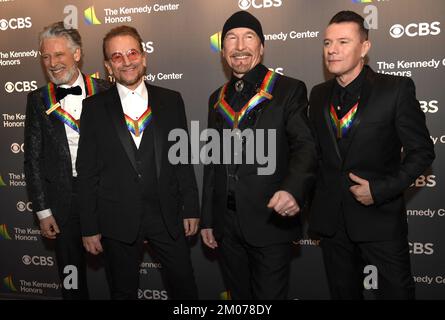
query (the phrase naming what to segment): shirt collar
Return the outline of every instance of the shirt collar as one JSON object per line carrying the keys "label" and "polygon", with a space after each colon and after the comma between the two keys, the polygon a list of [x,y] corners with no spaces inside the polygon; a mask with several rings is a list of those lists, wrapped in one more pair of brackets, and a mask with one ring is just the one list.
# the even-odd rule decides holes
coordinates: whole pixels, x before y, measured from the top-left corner
{"label": "shirt collar", "polygon": [[119,83],[117,83],[117,88],[119,95],[121,99],[125,99],[127,96],[133,92],[143,99],[148,101],[148,92],[144,81],[141,81],[141,82],[135,90],[131,90],[125,86]]}
{"label": "shirt collar", "polygon": [[342,87],[336,80],[336,83],[340,90],[343,89],[349,94],[351,95],[355,95],[359,94],[360,91],[365,79],[366,74],[367,66],[364,66],[358,76],[350,83],[345,87]]}
{"label": "shirt collar", "polygon": [[268,70],[263,64],[259,63],[251,70],[247,73],[241,78],[235,77],[232,73],[232,75],[230,83],[233,84],[236,82],[241,79],[246,82],[255,86],[257,85],[260,86],[264,78],[268,71]]}

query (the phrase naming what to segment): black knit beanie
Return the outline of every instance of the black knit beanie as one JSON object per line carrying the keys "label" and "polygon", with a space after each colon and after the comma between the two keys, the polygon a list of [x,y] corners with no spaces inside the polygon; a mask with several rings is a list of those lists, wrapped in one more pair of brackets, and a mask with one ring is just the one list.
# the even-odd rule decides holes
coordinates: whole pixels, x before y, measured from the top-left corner
{"label": "black knit beanie", "polygon": [[221,47],[223,47],[224,38],[229,30],[236,28],[243,27],[251,29],[257,34],[260,39],[262,44],[264,45],[265,38],[263,33],[261,24],[258,19],[251,14],[246,11],[238,11],[228,18],[223,27],[221,39]]}

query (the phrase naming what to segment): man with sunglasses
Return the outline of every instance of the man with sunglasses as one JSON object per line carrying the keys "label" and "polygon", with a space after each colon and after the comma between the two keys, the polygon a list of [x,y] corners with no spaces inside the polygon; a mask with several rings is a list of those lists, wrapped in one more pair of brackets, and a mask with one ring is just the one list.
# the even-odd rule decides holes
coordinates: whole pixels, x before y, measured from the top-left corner
{"label": "man with sunglasses", "polygon": [[182,164],[172,165],[168,160],[168,151],[173,142],[168,141],[168,132],[179,127],[187,132],[186,118],[183,100],[178,92],[151,85],[143,81],[146,70],[146,58],[141,44],[142,40],[136,29],[126,26],[120,26],[109,31],[103,39],[103,52],[107,71],[116,79],[116,86],[94,98],[85,100],[81,121],[82,133],[80,138],[77,168],[79,175],[83,243],[87,251],[95,255],[104,252],[105,264],[112,299],[136,299],[139,285],[139,267],[142,257],[144,240],[148,240],[150,247],[155,251],[165,273],[169,299],[197,299],[197,291],[186,237],[197,233],[199,218],[198,194],[194,172],[192,165]]}

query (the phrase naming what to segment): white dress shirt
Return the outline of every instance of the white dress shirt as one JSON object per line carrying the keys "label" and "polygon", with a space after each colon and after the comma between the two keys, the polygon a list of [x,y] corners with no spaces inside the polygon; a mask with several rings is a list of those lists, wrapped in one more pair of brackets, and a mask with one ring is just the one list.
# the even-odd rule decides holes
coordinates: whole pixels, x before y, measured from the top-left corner
{"label": "white dress shirt", "polygon": [[[124,114],[136,121],[142,116],[147,109],[148,105],[148,91],[143,80],[140,85],[133,91],[129,89],[123,85],[117,83],[117,88],[120,98]],[[132,132],[130,132],[133,139],[138,149],[142,139],[143,133],[144,132],[140,133],[139,137],[135,136]]]}
{"label": "white dress shirt", "polygon": [[[60,101],[61,108],[65,111],[69,113],[77,121],[80,117],[82,109],[82,102],[85,98],[87,93],[86,92],[85,86],[82,74],[78,70],[79,74],[75,82],[71,85],[59,85],[63,88],[68,88],[78,86],[82,89],[82,95],[68,95]],[[77,172],[75,166],[77,156],[77,152],[79,139],[79,134],[69,126],[65,124],[64,126],[67,137],[69,149],[71,157],[73,177],[77,177]],[[41,211],[35,212],[40,220],[52,215],[51,209],[49,208]]]}

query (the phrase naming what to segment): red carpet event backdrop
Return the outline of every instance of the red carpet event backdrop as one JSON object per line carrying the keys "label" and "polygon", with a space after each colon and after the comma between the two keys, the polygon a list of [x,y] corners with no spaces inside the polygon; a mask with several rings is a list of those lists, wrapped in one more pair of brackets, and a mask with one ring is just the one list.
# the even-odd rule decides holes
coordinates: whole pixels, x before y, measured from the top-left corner
{"label": "red carpet event backdrop", "polygon": [[[377,72],[412,77],[416,84],[417,96],[424,111],[437,156],[433,166],[417,179],[407,192],[407,217],[409,224],[409,241],[413,272],[418,299],[445,299],[445,194],[443,185],[445,177],[445,128],[439,123],[445,120],[445,92],[443,83],[445,74],[445,2],[441,0],[140,0],[67,0],[61,1],[39,0],[0,0],[0,258],[0,298],[60,299],[60,285],[58,278],[54,251],[51,241],[43,240],[26,193],[26,185],[23,168],[23,143],[26,97],[29,92],[47,83],[40,61],[37,34],[48,24],[62,20],[69,26],[78,28],[83,38],[84,53],[82,71],[106,79],[102,53],[102,38],[111,28],[124,24],[137,28],[143,39],[143,47],[148,55],[147,82],[180,91],[185,101],[188,121],[199,121],[201,130],[206,127],[208,95],[229,79],[219,53],[221,28],[231,14],[241,9],[254,14],[262,23],[265,36],[265,65],[279,73],[303,80],[309,90],[316,84],[327,80],[330,76],[323,67],[322,48],[324,30],[331,17],[338,11],[347,9],[355,11],[364,16],[370,28],[370,38],[373,44],[368,63]],[[307,235],[302,239],[296,239],[292,269],[289,299],[328,299],[329,295],[319,243]],[[215,255],[204,248],[198,238],[190,240],[192,255],[200,296],[204,299],[225,299],[227,296]],[[160,271],[163,267],[149,253],[149,247],[140,268],[139,299],[166,300],[169,296],[162,283]],[[102,258],[90,258],[88,276],[91,299],[108,299],[108,292]],[[202,165],[195,165],[199,187],[202,187]]]}

